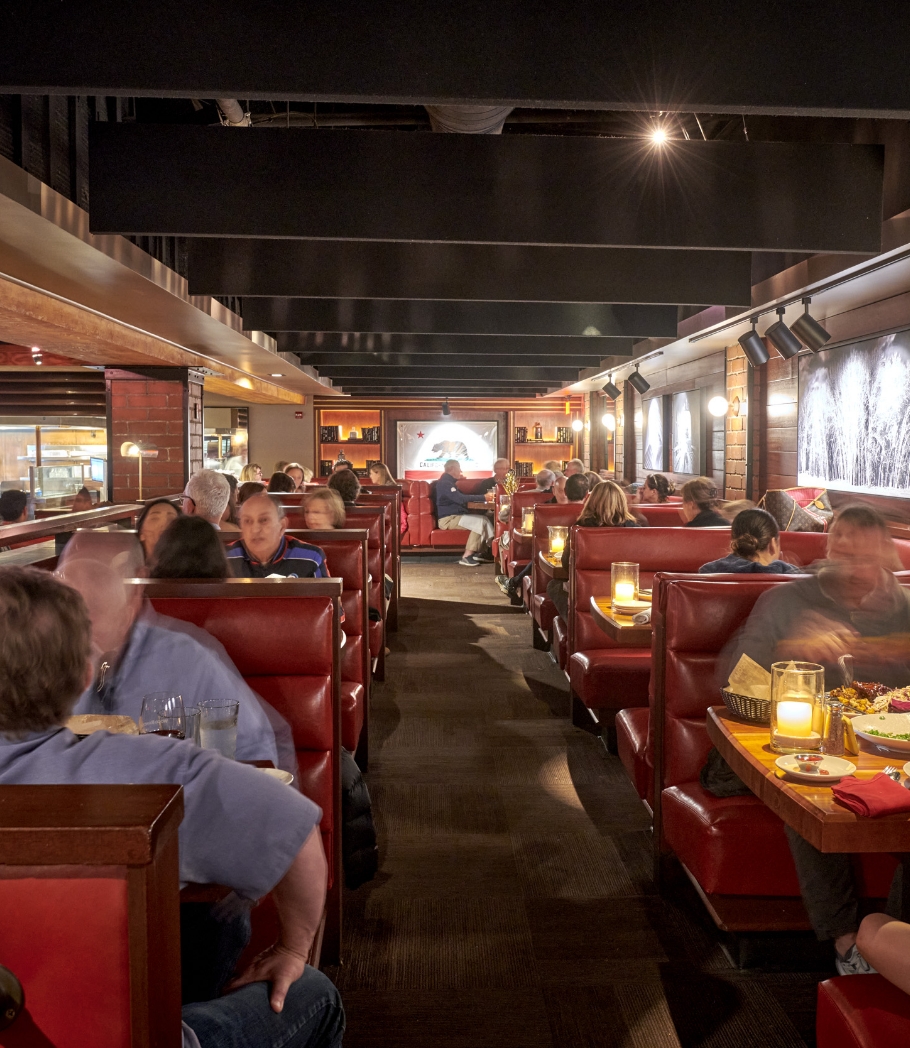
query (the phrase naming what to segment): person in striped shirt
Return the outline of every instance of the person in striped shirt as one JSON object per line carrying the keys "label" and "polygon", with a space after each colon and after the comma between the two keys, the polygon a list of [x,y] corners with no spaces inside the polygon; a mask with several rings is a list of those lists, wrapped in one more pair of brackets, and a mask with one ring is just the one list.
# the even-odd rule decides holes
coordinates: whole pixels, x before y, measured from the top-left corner
{"label": "person in striped shirt", "polygon": [[297,578],[330,578],[324,551],[319,547],[286,535],[287,519],[276,502],[265,493],[249,497],[240,507],[239,518],[241,538],[228,545],[226,552],[232,575],[241,578],[263,578],[274,576]]}

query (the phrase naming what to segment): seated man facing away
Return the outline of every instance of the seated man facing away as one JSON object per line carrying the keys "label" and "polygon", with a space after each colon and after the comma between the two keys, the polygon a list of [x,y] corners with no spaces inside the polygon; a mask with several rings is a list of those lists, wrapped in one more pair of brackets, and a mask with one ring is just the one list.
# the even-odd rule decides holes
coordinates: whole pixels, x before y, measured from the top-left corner
{"label": "seated man facing away", "polygon": [[445,462],[445,471],[436,483],[437,526],[442,530],[467,529],[470,533],[459,565],[474,567],[492,560],[485,550],[493,536],[493,526],[485,512],[472,513],[467,510],[468,503],[479,501],[481,496],[474,493],[464,493],[457,489],[457,481],[464,478],[460,464],[455,458]]}
{"label": "seated man facing away", "polygon": [[27,521],[28,511],[28,494],[24,491],[16,489],[10,489],[0,494],[0,525],[21,523]]}
{"label": "seated man facing away", "polygon": [[564,472],[567,477],[576,474],[583,474],[585,471],[584,463],[581,459],[575,458],[567,462]]}
{"label": "seated man facing away", "polygon": [[329,578],[323,550],[319,547],[285,535],[287,520],[277,501],[265,494],[258,494],[245,499],[239,510],[241,538],[228,546],[227,555],[232,575],[243,578],[266,578],[272,576],[299,578]]}
{"label": "seated man facing away", "polygon": [[535,490],[539,493],[552,492],[556,477],[556,473],[550,469],[544,468],[537,473],[535,478],[536,484]]}
{"label": "seated man facing away", "polygon": [[[892,572],[900,565],[885,520],[872,509],[854,505],[838,512],[829,534],[827,557],[817,574],[773,589],[758,598],[743,629],[729,648],[730,659],[722,662],[730,669],[744,653],[769,670],[773,662],[792,659],[822,663],[829,688],[843,680],[837,661],[841,655],[853,655],[855,678],[902,687],[910,677],[910,593],[899,585]],[[857,947],[858,897],[850,855],[837,853],[822,854],[787,826],[787,834],[801,886],[802,897],[819,941],[834,940],[837,970],[843,975],[870,972],[870,967]]]}
{"label": "seated man facing away", "polygon": [[83,784],[158,783],[182,785],[184,792],[184,817],[179,830],[180,881],[229,885],[240,897],[254,902],[272,891],[281,927],[279,939],[232,982],[227,996],[183,1006],[183,1048],[207,1048],[243,1044],[253,1047],[334,1048],[342,1043],[344,1020],[340,997],[328,978],[306,964],[324,909],[327,869],[319,827],[320,809],[302,795],[256,770],[181,740],[153,735],[131,736],[99,732],[80,742],[65,726],[81,689],[93,681],[92,624],[84,602],[77,591],[35,568],[0,568],[0,784]]}
{"label": "seated man facing away", "polygon": [[186,486],[183,496],[182,510],[185,515],[197,515],[208,521],[215,529],[220,530],[221,520],[230,499],[231,491],[230,485],[222,473],[212,470],[201,470],[192,476]]}
{"label": "seated man facing away", "polygon": [[138,722],[144,696],[153,692],[171,691],[182,696],[185,706],[197,706],[209,700],[235,700],[239,701],[236,757],[240,760],[268,760],[279,764],[275,735],[261,705],[216,641],[206,635],[204,643],[193,634],[195,627],[155,613],[136,587],[127,587],[123,580],[139,574],[139,554],[131,565],[129,553],[117,555],[118,569],[80,551],[75,539],[70,542],[75,552],[65,551],[55,574],[59,580],[77,591],[87,606],[92,625],[93,677],[75,703],[75,714],[113,714],[129,716]]}

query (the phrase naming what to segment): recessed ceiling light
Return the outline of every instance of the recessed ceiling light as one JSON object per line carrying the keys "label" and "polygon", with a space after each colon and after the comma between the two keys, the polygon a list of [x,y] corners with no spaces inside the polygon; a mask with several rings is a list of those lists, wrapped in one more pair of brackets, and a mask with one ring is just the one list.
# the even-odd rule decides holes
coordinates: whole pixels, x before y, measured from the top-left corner
{"label": "recessed ceiling light", "polygon": [[272,373],[271,372],[270,377],[285,377],[283,373]]}

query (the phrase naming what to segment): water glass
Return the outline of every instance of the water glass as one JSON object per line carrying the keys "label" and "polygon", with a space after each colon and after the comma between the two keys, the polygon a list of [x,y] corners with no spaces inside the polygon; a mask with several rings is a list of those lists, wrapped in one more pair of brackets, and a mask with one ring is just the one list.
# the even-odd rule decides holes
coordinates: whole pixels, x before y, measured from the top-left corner
{"label": "water glass", "polygon": [[186,739],[192,742],[198,746],[200,738],[200,714],[199,707],[185,707],[186,723]]}
{"label": "water glass", "polygon": [[182,696],[169,692],[156,692],[143,696],[139,720],[139,730],[141,734],[155,734],[182,739],[186,737],[186,716]]}
{"label": "water glass", "polygon": [[203,749],[214,750],[231,759],[235,757],[236,749],[239,705],[238,701],[207,700],[199,705],[199,744]]}

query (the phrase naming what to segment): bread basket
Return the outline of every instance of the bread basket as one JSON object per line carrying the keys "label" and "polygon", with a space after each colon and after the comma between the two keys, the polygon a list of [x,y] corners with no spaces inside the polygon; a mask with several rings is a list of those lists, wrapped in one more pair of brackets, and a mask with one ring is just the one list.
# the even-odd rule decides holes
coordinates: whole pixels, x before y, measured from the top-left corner
{"label": "bread basket", "polygon": [[725,688],[721,690],[725,707],[742,719],[756,725],[770,725],[770,699],[760,699],[736,693]]}

